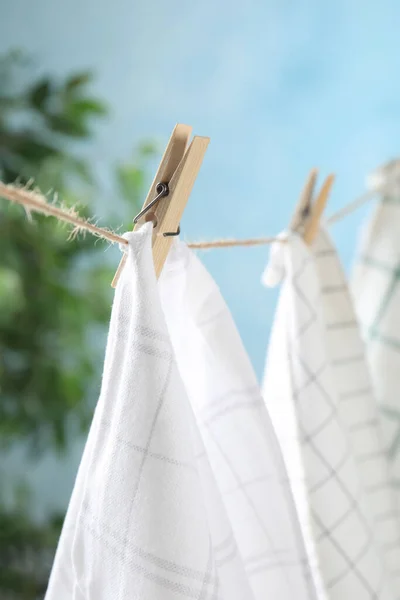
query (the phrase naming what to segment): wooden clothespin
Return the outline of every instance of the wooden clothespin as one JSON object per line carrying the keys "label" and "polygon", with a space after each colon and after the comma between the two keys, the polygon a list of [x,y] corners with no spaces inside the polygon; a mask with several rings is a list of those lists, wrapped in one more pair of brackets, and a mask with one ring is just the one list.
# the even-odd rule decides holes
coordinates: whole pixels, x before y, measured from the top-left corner
{"label": "wooden clothespin", "polygon": [[301,195],[295,209],[289,228],[292,230],[298,230],[301,225],[304,225],[303,238],[308,245],[312,244],[317,234],[321,217],[323,213],[335,178],[333,174],[329,175],[324,182],[319,194],[313,203],[313,197],[318,173],[317,169],[312,169],[307,179]]}
{"label": "wooden clothespin", "polygon": [[308,246],[312,244],[318,232],[319,228],[320,220],[324,211],[335,177],[333,174],[330,174],[323,184],[319,194],[312,207],[312,211],[305,225],[305,230],[303,236],[304,240]]}
{"label": "wooden clothespin", "polygon": [[[195,136],[188,147],[192,127],[178,123],[173,131],[146,199],[141,211],[134,221],[134,230],[141,226],[144,220],[152,220],[154,225],[152,242],[155,271],[158,278],[162,269],[172,242],[172,236],[179,234],[179,224],[193,186],[202,163],[203,158],[210,140],[206,137]],[[123,255],[111,285],[115,288],[127,257]]]}
{"label": "wooden clothespin", "polygon": [[310,172],[307,179],[295,208],[289,227],[289,230],[296,231],[300,225],[304,223],[311,211],[311,207],[316,181],[318,174],[318,170],[314,168]]}

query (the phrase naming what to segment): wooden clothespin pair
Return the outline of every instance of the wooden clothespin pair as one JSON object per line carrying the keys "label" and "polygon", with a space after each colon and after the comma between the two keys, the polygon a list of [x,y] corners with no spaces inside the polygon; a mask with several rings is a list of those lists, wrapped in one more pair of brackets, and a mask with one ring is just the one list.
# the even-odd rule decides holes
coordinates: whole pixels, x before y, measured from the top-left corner
{"label": "wooden clothespin pair", "polygon": [[317,197],[313,203],[314,191],[318,173],[317,169],[312,169],[309,174],[293,215],[292,219],[289,226],[290,231],[297,230],[302,226],[304,227],[303,238],[308,245],[312,244],[318,232],[320,221],[326,205],[335,177],[332,173],[325,180]]}
{"label": "wooden clothespin pair", "polygon": [[[155,270],[157,278],[160,275],[172,242],[172,236],[179,234],[179,224],[193,186],[202,163],[203,158],[210,140],[206,137],[195,136],[189,146],[192,127],[178,123],[173,131],[148,194],[141,211],[134,220],[134,231],[145,221],[151,220],[154,226],[152,244]],[[115,288],[127,257],[124,254],[111,284]]]}

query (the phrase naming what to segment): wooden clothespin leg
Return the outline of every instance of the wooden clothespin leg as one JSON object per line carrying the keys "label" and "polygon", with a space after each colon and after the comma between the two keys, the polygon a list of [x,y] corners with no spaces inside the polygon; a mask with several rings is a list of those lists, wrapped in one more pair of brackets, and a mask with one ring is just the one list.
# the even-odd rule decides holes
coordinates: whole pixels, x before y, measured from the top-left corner
{"label": "wooden clothespin leg", "polygon": [[313,204],[311,214],[306,223],[303,237],[306,244],[311,245],[313,242],[318,232],[321,218],[327,203],[327,202],[335,177],[332,173],[326,179],[317,198]]}
{"label": "wooden clothespin leg", "polygon": [[297,204],[289,226],[290,231],[297,231],[301,225],[304,225],[303,239],[309,245],[311,245],[317,234],[321,217],[325,208],[334,179],[333,173],[327,177],[316,200],[313,203],[313,197],[318,173],[318,169],[312,169],[309,174]]}
{"label": "wooden clothespin leg", "polygon": [[[172,242],[171,234],[177,232],[182,215],[201,165],[205,153],[210,139],[206,137],[195,136],[189,147],[188,146],[192,128],[186,125],[177,124],[172,134],[142,209],[146,208],[154,199],[157,195],[157,184],[162,183],[168,184],[168,194],[157,201],[151,214],[147,214],[146,219],[150,217],[154,224],[152,245],[156,277],[160,275],[163,266]],[[117,283],[126,260],[126,255],[122,259],[112,282],[114,288]],[[134,230],[142,225],[141,221],[134,226]]]}
{"label": "wooden clothespin leg", "polygon": [[295,208],[291,221],[289,225],[289,230],[296,231],[305,220],[311,210],[312,201],[318,172],[315,168],[310,171],[303,189]]}
{"label": "wooden clothespin leg", "polygon": [[173,176],[169,184],[169,194],[170,198],[166,198],[166,202],[160,202],[158,210],[156,214],[157,221],[157,225],[154,229],[153,238],[153,253],[156,276],[160,275],[162,269],[168,254],[172,241],[172,237],[168,234],[177,232],[181,218],[203,160],[210,139],[206,137],[195,136]]}

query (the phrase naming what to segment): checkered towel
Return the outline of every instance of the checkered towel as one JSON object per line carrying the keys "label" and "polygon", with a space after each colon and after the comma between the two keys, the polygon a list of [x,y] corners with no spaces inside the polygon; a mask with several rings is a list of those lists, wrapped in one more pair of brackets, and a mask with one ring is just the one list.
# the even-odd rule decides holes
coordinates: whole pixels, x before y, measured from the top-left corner
{"label": "checkered towel", "polygon": [[175,243],[158,284],[154,275],[150,223],[134,233],[126,234],[129,243],[127,263],[117,287],[109,331],[101,393],[74,488],[54,564],[46,600],[176,600],[184,598],[203,600],[315,600],[299,524],[281,456],[252,370],[230,316],[216,286],[199,262],[183,244]]}
{"label": "checkered towel", "polygon": [[304,534],[312,572],[318,588],[319,597],[331,600],[392,600],[400,596],[398,571],[400,563],[399,528],[394,498],[390,487],[388,463],[383,451],[376,406],[364,357],[364,351],[346,281],[335,249],[326,234],[321,233],[311,251],[297,234],[290,234],[287,243],[274,245],[269,266],[264,276],[265,284],[275,284],[284,276],[284,280],[267,360],[264,385],[265,400],[282,446]]}
{"label": "checkered towel", "polygon": [[351,282],[357,313],[362,329],[379,409],[379,417],[382,426],[385,450],[390,463],[392,482],[397,501],[398,518],[400,519],[400,284],[400,189],[398,183],[377,204],[362,233]]}

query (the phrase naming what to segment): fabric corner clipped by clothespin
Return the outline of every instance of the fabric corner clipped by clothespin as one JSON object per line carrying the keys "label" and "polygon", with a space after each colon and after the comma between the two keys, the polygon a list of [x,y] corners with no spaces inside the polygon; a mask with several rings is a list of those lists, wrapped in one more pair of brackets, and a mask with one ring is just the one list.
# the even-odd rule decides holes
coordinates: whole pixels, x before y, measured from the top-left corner
{"label": "fabric corner clipped by clothespin", "polygon": [[[210,139],[208,137],[194,136],[189,146],[189,143],[192,127],[178,123],[173,131],[146,199],[139,215],[143,215],[146,221],[152,220],[154,225],[152,242],[155,271],[157,278],[160,274],[172,242],[172,237],[179,232],[179,224],[190,194],[199,171]],[[111,286],[116,287],[127,257],[123,255]],[[134,230],[142,225],[143,220],[135,220]],[[161,183],[164,194],[157,193]],[[158,195],[157,203],[153,202]],[[145,210],[147,206],[149,210]]]}

